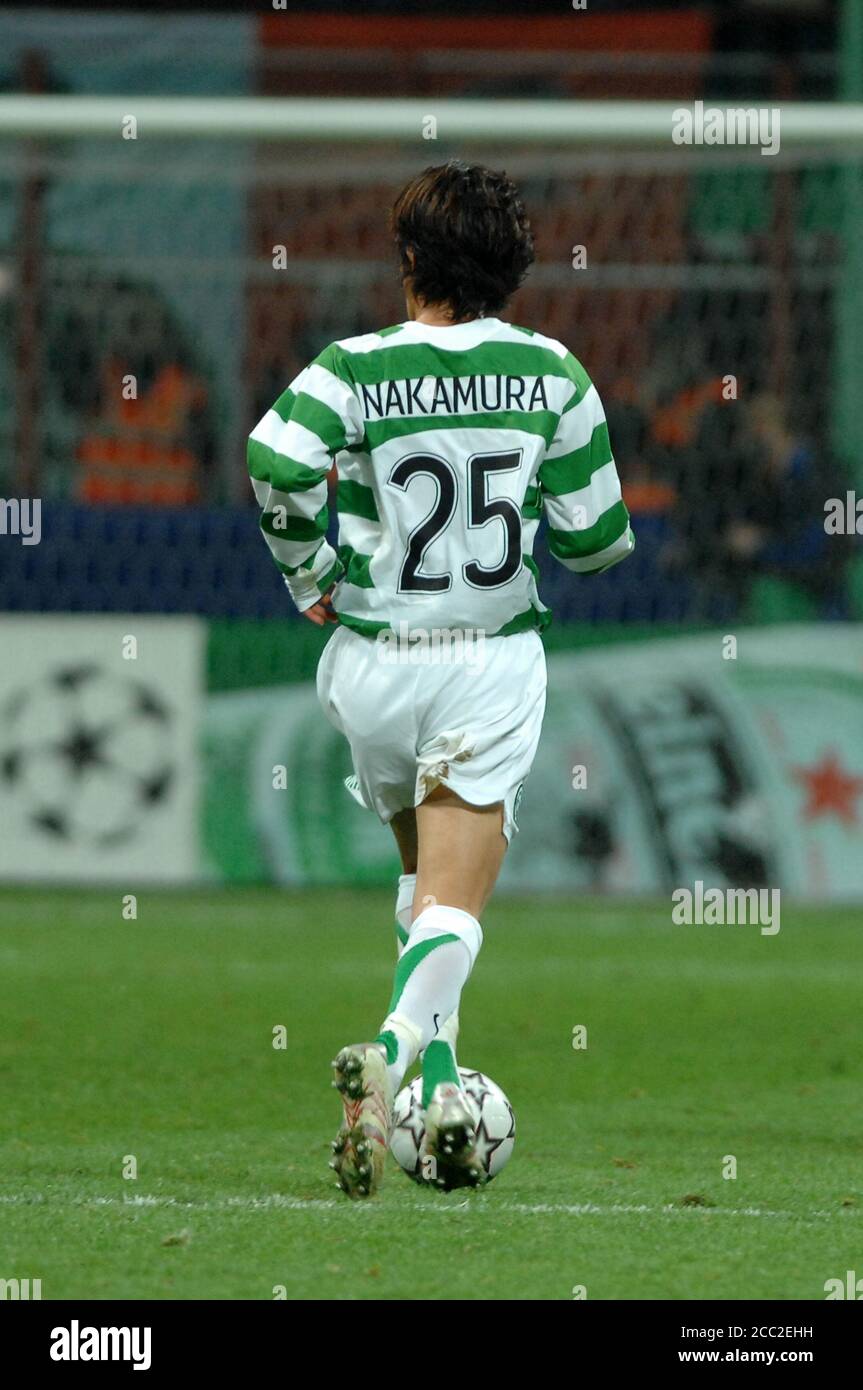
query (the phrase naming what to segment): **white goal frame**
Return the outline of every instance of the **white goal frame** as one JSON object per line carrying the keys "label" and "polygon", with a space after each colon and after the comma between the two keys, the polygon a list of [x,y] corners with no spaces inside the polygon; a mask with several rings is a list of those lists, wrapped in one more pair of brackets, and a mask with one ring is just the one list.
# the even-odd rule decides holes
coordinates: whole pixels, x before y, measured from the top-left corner
{"label": "white goal frame", "polygon": [[[693,101],[617,101],[296,98],[255,97],[123,97],[1,95],[0,100],[0,137],[68,139],[82,137],[119,138],[130,117],[135,117],[139,137],[246,139],[280,142],[380,142],[428,140],[428,121],[434,119],[435,138],[510,145],[534,144],[672,146],[672,131],[681,111],[694,109]],[[698,103],[705,111],[779,111],[782,145],[863,147],[863,102],[760,102],[724,106],[711,102]]]}

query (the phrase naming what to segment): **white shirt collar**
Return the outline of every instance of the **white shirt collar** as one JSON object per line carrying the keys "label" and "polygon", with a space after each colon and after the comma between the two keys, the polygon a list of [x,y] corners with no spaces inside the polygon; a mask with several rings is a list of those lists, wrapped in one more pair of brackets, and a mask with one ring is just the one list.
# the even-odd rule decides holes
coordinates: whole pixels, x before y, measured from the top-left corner
{"label": "white shirt collar", "polygon": [[500,319],[483,317],[452,325],[431,325],[413,320],[406,321],[402,326],[403,330],[412,337],[441,347],[469,348],[493,335],[500,326]]}

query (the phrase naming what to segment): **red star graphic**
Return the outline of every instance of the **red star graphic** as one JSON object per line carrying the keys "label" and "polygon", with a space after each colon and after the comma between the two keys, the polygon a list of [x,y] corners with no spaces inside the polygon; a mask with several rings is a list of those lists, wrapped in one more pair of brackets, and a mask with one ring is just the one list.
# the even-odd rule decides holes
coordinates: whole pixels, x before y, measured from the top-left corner
{"label": "red star graphic", "polygon": [[810,767],[796,767],[791,769],[793,777],[806,789],[807,801],[803,811],[804,819],[811,820],[833,813],[846,825],[854,825],[858,821],[856,800],[863,792],[863,778],[850,775],[842,770],[835,752],[831,751],[823,755],[820,762]]}

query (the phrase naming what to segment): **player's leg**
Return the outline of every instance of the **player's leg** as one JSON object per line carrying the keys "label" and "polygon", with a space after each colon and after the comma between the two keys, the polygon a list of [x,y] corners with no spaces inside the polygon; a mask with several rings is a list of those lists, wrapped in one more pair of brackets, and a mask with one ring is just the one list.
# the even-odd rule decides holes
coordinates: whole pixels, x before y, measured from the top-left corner
{"label": "player's leg", "polygon": [[416,815],[415,809],[411,807],[395,813],[390,822],[402,863],[402,871],[398,883],[395,913],[396,930],[399,955],[407,944],[413,917],[413,909],[416,881],[418,850]]}
{"label": "player's leg", "polygon": [[[335,1082],[342,1095],[345,1114],[342,1127],[334,1144],[333,1166],[339,1175],[339,1186],[351,1196],[369,1196],[380,1183],[383,1157],[389,1132],[389,1104],[403,1078],[405,1068],[393,1067],[385,1058],[385,1045],[377,1040],[375,1045],[362,1044],[341,1050],[334,1062]],[[415,809],[411,807],[395,813],[390,821],[402,861],[403,872],[399,877],[395,913],[398,956],[407,948],[413,916],[418,847]],[[457,1018],[450,1022],[448,1033],[455,1045]],[[381,1118],[387,1107],[386,1140]]]}
{"label": "player's leg", "polygon": [[[404,867],[408,871],[400,877],[397,916],[402,944],[391,1006],[380,1037],[387,1047],[392,1082],[396,1088],[418,1052],[434,1040],[456,1011],[459,996],[482,940],[478,917],[494,886],[506,848],[502,804],[485,807],[472,806],[447,787],[439,784],[416,810],[398,813],[391,822]],[[413,920],[409,918],[407,897],[414,877]],[[447,1010],[438,1006],[452,995],[455,1006]]]}
{"label": "player's leg", "polygon": [[439,784],[416,810],[418,848],[416,900],[422,913],[424,904],[443,903],[479,918],[490,896],[502,866],[507,844],[503,824],[503,804],[499,802],[486,806],[471,805],[447,785]]}
{"label": "player's leg", "polygon": [[[453,667],[436,691],[420,724],[417,803],[418,867],[413,919],[408,946],[399,963],[403,966],[426,936],[453,930],[456,922],[473,929],[467,934],[478,946],[482,939],[480,919],[498,876],[508,844],[514,835],[522,788],[533,764],[545,703],[545,664],[541,641],[534,632],[507,638],[488,639],[471,669]],[[426,1152],[436,1156],[439,1179],[447,1187],[476,1179],[475,1134],[460,1084],[454,1050],[446,1026],[426,1049],[423,1061],[423,1105],[425,1109]],[[431,954],[430,964],[444,969],[455,957],[454,950]],[[476,952],[461,977],[449,982],[454,993],[460,994]],[[428,983],[420,965],[413,984],[418,993]],[[399,1007],[408,1012],[410,984]]]}
{"label": "player's leg", "polygon": [[[402,954],[408,945],[413,920],[418,861],[418,839],[416,809],[411,807],[395,814],[390,823],[400,855],[403,871],[398,880],[395,914],[398,956]],[[425,1090],[431,1095],[436,1085],[442,1082],[450,1082],[462,1088],[455,1057],[459,1028],[459,1016],[456,1010],[442,1024],[437,1035],[421,1055]],[[419,911],[425,905],[420,898]]]}
{"label": "player's leg", "polygon": [[[464,802],[450,788],[439,786],[422,806],[420,819],[422,850],[418,880],[418,901],[434,898],[461,907],[479,921],[496,882],[508,842],[503,833],[503,804],[479,807]],[[426,1050],[423,1059],[423,1107],[425,1111],[424,1157],[435,1161],[435,1180],[442,1186],[474,1185],[484,1174],[476,1154],[474,1119],[464,1095],[454,1053],[459,1021],[457,1012]]]}
{"label": "player's leg", "polygon": [[390,1009],[378,1040],[386,1046],[390,1071],[396,1086],[418,1052],[423,1051],[423,1103],[426,1110],[427,1155],[434,1158],[440,1170],[437,1180],[447,1186],[479,1182],[482,1172],[475,1155],[472,1114],[462,1091],[455,1058],[459,1000],[481,944],[482,933],[478,918],[496,881],[506,848],[502,803],[485,807],[470,805],[449,788],[439,784],[417,809],[417,882],[414,915],[409,940],[400,957]]}
{"label": "player's leg", "polygon": [[[376,643],[340,627],[327,644],[318,667],[318,696],[328,718],[349,740],[355,776],[347,782],[350,793],[363,805],[376,811],[383,821],[392,817],[393,804],[386,797],[401,797],[399,775],[404,766],[405,787],[401,807],[413,800],[415,729],[412,682],[404,680],[405,669],[381,664]],[[333,1147],[332,1167],[337,1171],[339,1188],[354,1199],[373,1195],[382,1181],[391,1125],[394,1090],[383,1045],[369,1041],[341,1048],[333,1063],[333,1082],[340,1094],[344,1114]],[[406,852],[409,847],[410,826],[405,824],[403,840]],[[388,710],[385,727],[380,718],[381,708]],[[413,901],[412,881],[405,894]]]}
{"label": "player's leg", "polygon": [[[413,799],[417,805],[417,880],[409,942],[399,958],[388,1014],[375,1041],[343,1049],[335,1061],[335,1083],[342,1094],[346,1118],[336,1142],[340,1185],[352,1196],[369,1196],[381,1180],[393,1096],[412,1062],[456,1012],[461,993],[483,940],[478,917],[494,884],[514,825],[520,784],[529,771],[539,733],[545,694],[545,672],[541,645],[534,633],[494,641],[493,656],[476,670],[432,673],[380,665],[357,648],[331,679],[318,679],[322,705],[349,739],[363,803],[391,822],[396,794],[396,813]],[[451,1102],[445,1120],[464,1100],[456,1083],[438,1083]],[[443,1151],[456,1134],[456,1125],[438,1125]],[[406,763],[416,775],[416,794],[410,798]],[[443,1050],[433,1049],[432,1060],[445,1061]],[[405,818],[403,839],[410,835],[409,818]],[[474,1180],[466,1163],[463,1180]],[[402,863],[413,868],[410,855]]]}
{"label": "player's leg", "polygon": [[[466,803],[447,787],[442,785],[434,790],[419,809],[423,850],[421,868],[417,880],[415,919],[434,901],[460,908],[479,920],[499,874],[507,844],[502,829],[502,803],[480,808]],[[423,1054],[423,1107],[427,1110],[438,1086],[446,1084],[462,1089],[457,1063],[456,1049],[459,1027],[459,1015],[457,1010],[449,1016]]]}

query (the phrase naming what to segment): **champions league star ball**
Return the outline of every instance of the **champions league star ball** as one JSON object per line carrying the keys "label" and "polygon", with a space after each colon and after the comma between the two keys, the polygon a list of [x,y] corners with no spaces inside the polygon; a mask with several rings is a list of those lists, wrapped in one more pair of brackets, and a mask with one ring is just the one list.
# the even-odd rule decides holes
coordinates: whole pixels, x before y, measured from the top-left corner
{"label": "champions league star ball", "polygon": [[[476,1119],[477,1151],[489,1181],[504,1168],[513,1151],[515,1139],[515,1116],[509,1100],[497,1084],[481,1072],[459,1067],[459,1076]],[[390,1150],[405,1173],[420,1185],[432,1185],[424,1175],[421,1147],[424,1136],[424,1118],[421,1105],[423,1077],[419,1076],[399,1092],[395,1100]]]}
{"label": "champions league star ball", "polygon": [[61,666],[14,693],[0,707],[0,794],[23,823],[51,842],[108,849],[132,839],[151,810],[160,807],[170,795],[175,777],[171,748],[173,716],[158,690],[131,676],[107,670],[92,662]]}

